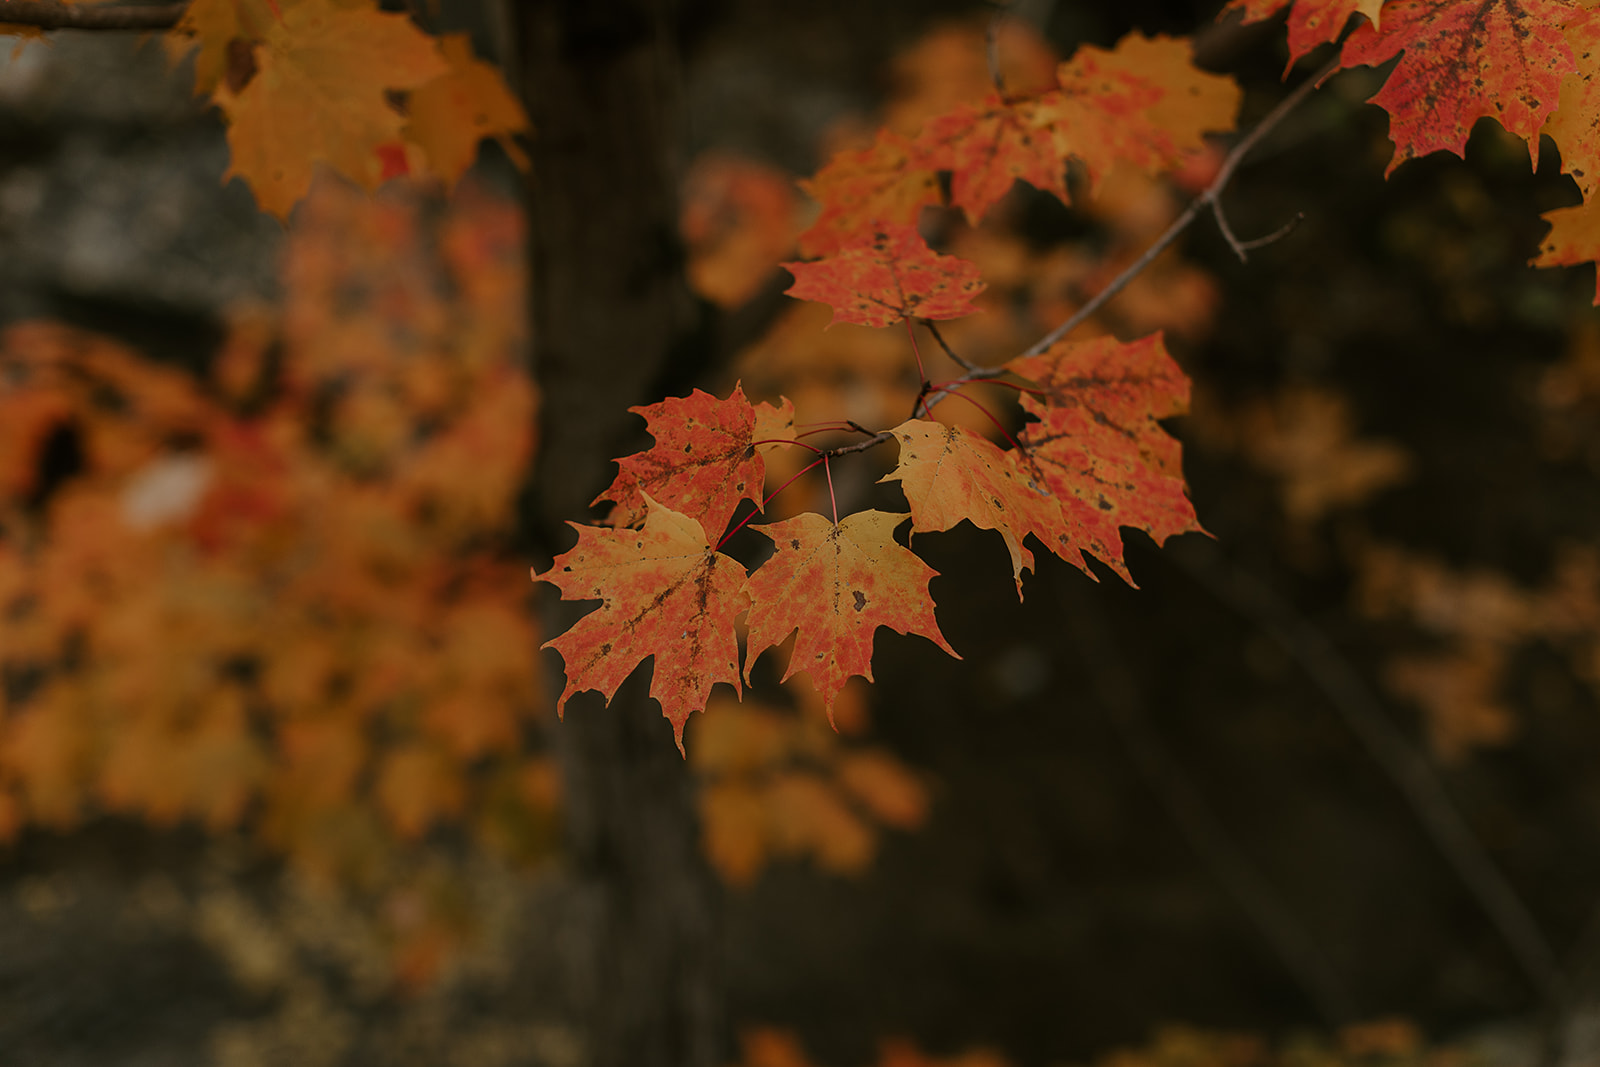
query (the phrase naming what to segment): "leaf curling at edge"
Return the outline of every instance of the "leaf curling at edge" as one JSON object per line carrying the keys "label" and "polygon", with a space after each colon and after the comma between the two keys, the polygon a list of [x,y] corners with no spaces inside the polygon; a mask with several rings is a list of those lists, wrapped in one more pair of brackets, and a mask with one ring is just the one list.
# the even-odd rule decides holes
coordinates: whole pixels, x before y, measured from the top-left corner
{"label": "leaf curling at edge", "polygon": [[671,724],[681,754],[685,722],[694,711],[704,709],[715,683],[728,683],[742,696],[736,621],[748,604],[744,566],[711,548],[703,526],[696,520],[646,497],[647,515],[642,529],[615,529],[570,523],[578,534],[578,545],[556,558],[545,573],[532,572],[533,580],[556,585],[564,600],[601,600],[601,605],[541,647],[558,650],[565,664],[566,686],[556,706],[560,715],[571,695],[591,688],[603,693],[608,707],[617,689],[645,658],[654,657],[650,692]]}
{"label": "leaf curling at edge", "polygon": [[780,522],[751,527],[774,541],[774,555],[750,576],[747,584],[750,606],[746,679],[760,653],[783,642],[793,632],[799,631],[783,680],[805,672],[822,697],[831,726],[835,699],[852,675],[872,680],[871,661],[876,630],[884,625],[900,633],[921,635],[955,658],[960,659],[938,628],[927,583],[938,573],[907,548],[894,541],[893,533],[910,515],[868,510],[847,516],[836,524],[818,513],[805,513]]}

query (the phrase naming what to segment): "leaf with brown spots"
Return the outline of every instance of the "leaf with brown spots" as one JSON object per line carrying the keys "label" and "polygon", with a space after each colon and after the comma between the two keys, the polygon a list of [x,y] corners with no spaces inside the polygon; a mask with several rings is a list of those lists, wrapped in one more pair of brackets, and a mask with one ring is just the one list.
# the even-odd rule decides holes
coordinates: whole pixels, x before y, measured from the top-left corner
{"label": "leaf with brown spots", "polygon": [[797,280],[786,292],[795,298],[826,303],[834,308],[833,322],[841,321],[876,327],[887,326],[911,318],[939,320],[957,318],[979,311],[970,301],[984,288],[976,265],[953,256],[941,255],[930,249],[913,226],[884,225],[817,261],[782,264]]}
{"label": "leaf with brown spots", "polygon": [[1581,10],[1564,28],[1563,33],[1577,60],[1578,70],[1562,81],[1558,108],[1550,117],[1543,130],[1558,146],[1562,162],[1562,172],[1572,175],[1586,201],[1600,186],[1600,7]]}
{"label": "leaf with brown spots", "polygon": [[1063,341],[1041,354],[1012,360],[1006,368],[1037,385],[1039,392],[1022,392],[1022,407],[1039,421],[1027,425],[1018,440],[1061,507],[1069,539],[1076,553],[1057,553],[1092,576],[1080,553],[1094,554],[1132,585],[1124,560],[1119,527],[1130,526],[1147,531],[1159,546],[1176,533],[1202,531],[1182,480],[1181,446],[1156,421],[1188,411],[1189,380],[1171,359],[1159,333],[1127,344],[1108,336],[1080,342]]}
{"label": "leaf with brown spots", "polygon": [[728,683],[741,692],[735,619],[746,608],[745,569],[736,561],[712,549],[699,522],[646,497],[648,512],[642,530],[612,529],[571,524],[578,532],[578,545],[555,559],[549,570],[532,578],[556,585],[566,600],[601,600],[601,606],[542,647],[557,649],[565,664],[567,684],[558,702],[558,713],[573,694],[590,688],[600,691],[609,703],[616,690],[646,657],[655,657],[650,693],[661,705],[682,752],[684,726],[691,712],[704,709],[714,684]]}
{"label": "leaf with brown spots", "polygon": [[1580,12],[1572,0],[1392,0],[1383,7],[1381,29],[1369,23],[1358,28],[1347,40],[1341,54],[1342,66],[1377,65],[1402,56],[1381,89],[1371,100],[1390,114],[1390,137],[1396,149],[1386,173],[1408,159],[1443,150],[1462,156],[1473,125],[1479,118],[1492,117],[1528,143],[1533,161],[1537,162],[1539,131],[1556,108],[1563,79],[1578,69],[1574,53],[1561,29]]}
{"label": "leaf with brown spots", "polygon": [[831,721],[834,701],[851,675],[870,679],[874,635],[879,626],[926,637],[950,655],[959,658],[938,629],[927,582],[938,573],[893,539],[894,530],[909,516],[872,510],[849,515],[837,524],[813,512],[776,523],[752,527],[774,541],[775,554],[750,577],[747,588],[751,603],[746,675],[761,652],[778,644],[798,629],[798,636],[784,679],[806,672],[822,696]]}
{"label": "leaf with brown spots", "polygon": [[891,430],[900,443],[899,465],[882,481],[899,480],[910,505],[914,532],[941,532],[969,520],[978,528],[995,530],[1002,535],[1010,553],[1018,594],[1022,597],[1022,571],[1034,569],[1034,557],[1023,541],[1030,533],[1052,550],[1064,555],[1071,551],[1058,502],[1042,486],[1017,453],[1003,451],[981,437],[961,427],[914,418]]}
{"label": "leaf with brown spots", "polygon": [[751,500],[760,508],[765,472],[763,452],[793,438],[793,406],[785,399],[779,407],[764,403],[752,406],[738,384],[726,401],[698,389],[686,398],[674,398],[628,409],[644,417],[656,444],[649,450],[618,460],[619,473],[613,484],[592,503],[610,500],[616,504],[605,522],[614,526],[636,526],[646,518],[646,495],[701,522],[710,535],[721,536],[742,500]]}
{"label": "leaf with brown spots", "polygon": [[1343,31],[1352,15],[1360,13],[1373,25],[1378,25],[1382,0],[1232,0],[1223,7],[1223,14],[1239,10],[1245,23],[1261,21],[1287,9],[1287,32],[1290,55],[1284,74],[1302,57],[1318,46],[1335,41]]}

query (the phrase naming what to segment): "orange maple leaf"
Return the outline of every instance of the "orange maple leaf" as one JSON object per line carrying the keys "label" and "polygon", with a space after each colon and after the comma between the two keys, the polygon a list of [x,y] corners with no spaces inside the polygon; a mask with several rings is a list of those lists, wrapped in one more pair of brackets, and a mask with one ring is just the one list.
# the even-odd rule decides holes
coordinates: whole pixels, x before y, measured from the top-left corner
{"label": "orange maple leaf", "polygon": [[915,226],[924,206],[938,204],[941,198],[936,170],[923,163],[911,140],[886,128],[880,130],[874,144],[867,149],[837,152],[810,180],[801,181],[800,186],[822,206],[816,221],[798,238],[802,256],[827,255],[852,242],[863,230],[886,225]]}
{"label": "orange maple leaf", "polygon": [[1022,595],[1022,572],[1034,568],[1034,557],[1023,541],[1030,533],[1070,562],[1076,554],[1067,540],[1067,529],[1059,504],[1028,471],[1018,466],[1018,453],[1003,451],[968,429],[914,418],[891,430],[900,443],[899,465],[881,480],[899,480],[910,505],[914,532],[947,531],[964,521],[1001,533],[1010,553],[1019,599]]}
{"label": "orange maple leaf", "polygon": [[697,388],[688,398],[669,398],[655,404],[633,407],[628,410],[645,418],[656,445],[649,450],[618,460],[619,473],[613,484],[590,505],[609,499],[616,504],[606,521],[609,526],[635,526],[645,518],[647,497],[698,520],[711,534],[719,535],[726,529],[741,500],[749,499],[760,508],[765,474],[764,447],[793,439],[793,408],[786,399],[779,408],[765,402],[752,407],[738,384],[725,402]]}
{"label": "orange maple leaf", "polygon": [[1536,164],[1540,129],[1557,105],[1562,79],[1577,70],[1576,56],[1561,30],[1579,11],[1571,0],[1392,0],[1383,9],[1382,28],[1364,23],[1347,40],[1340,55],[1342,66],[1378,65],[1404,53],[1379,92],[1368,101],[1388,111],[1395,152],[1385,174],[1406,160],[1444,149],[1462,157],[1474,123],[1481,117],[1494,117],[1509,131],[1526,140]]}
{"label": "orange maple leaf", "polygon": [[978,312],[971,299],[984,289],[976,264],[932,251],[914,227],[885,225],[813,263],[783,263],[797,280],[786,292],[795,298],[826,303],[834,308],[833,322],[843,321],[881,328],[908,319],[953,319]]}
{"label": "orange maple leaf", "polygon": [[[1040,393],[1022,392],[1022,407],[1040,421],[1027,425],[1018,440],[1060,504],[1074,545],[1099,557],[1130,584],[1134,584],[1124,562],[1118,527],[1131,526],[1147,531],[1159,546],[1176,533],[1202,531],[1182,479],[1181,445],[1161,428],[1157,420],[1187,412],[1190,382],[1167,352],[1159,332],[1127,344],[1108,336],[1082,342],[1062,341],[1042,354],[1014,359],[1005,367],[1040,386]],[[1092,575],[1084,561],[1062,556]]]}
{"label": "orange maple leaf", "polygon": [[938,630],[927,582],[938,573],[892,538],[895,529],[910,516],[869,510],[847,516],[837,524],[816,513],[805,513],[781,522],[752,527],[774,541],[775,554],[750,576],[747,588],[750,599],[749,631],[746,676],[760,653],[799,632],[784,678],[806,672],[823,698],[831,724],[835,700],[849,678],[857,674],[870,680],[874,632],[885,625],[901,633],[925,636],[950,655],[960,658]]}
{"label": "orange maple leaf", "polygon": [[192,0],[177,24],[164,40],[167,52],[174,62],[195,50],[195,96],[211,95],[229,76],[245,80],[244,76],[253,72],[253,59],[245,60],[254,44],[266,36],[272,24],[281,19],[268,0]]}
{"label": "orange maple leaf", "polygon": [[415,89],[448,71],[435,41],[420,31],[405,15],[385,14],[366,7],[343,7],[330,0],[303,0],[270,25],[255,52],[256,74],[235,94],[222,85],[215,96],[228,118],[232,164],[227,176],[246,179],[262,209],[284,219],[309,189],[316,163],[321,160],[366,189],[376,188],[393,168],[393,149],[401,143],[404,121],[385,96],[391,90]]}
{"label": "orange maple leaf", "polygon": [[1287,25],[1290,57],[1285,69],[1285,76],[1299,59],[1319,45],[1336,41],[1353,14],[1360,13],[1373,25],[1378,25],[1380,8],[1384,0],[1230,0],[1222,12],[1241,11],[1245,23],[1260,21],[1288,8]]}
{"label": "orange maple leaf", "polygon": [[744,567],[711,547],[700,522],[647,498],[648,513],[641,530],[610,529],[571,524],[580,536],[576,546],[555,559],[549,571],[531,577],[558,586],[564,600],[601,600],[601,606],[542,647],[556,649],[565,661],[567,685],[556,706],[560,713],[573,693],[596,688],[610,701],[619,686],[647,656],[655,659],[650,692],[672,725],[679,750],[683,751],[683,728],[691,712],[704,709],[714,683],[725,682],[741,692],[735,619],[746,607]]}
{"label": "orange maple leaf", "polygon": [[1563,80],[1557,108],[1542,130],[1555,141],[1560,151],[1563,172],[1572,175],[1585,199],[1589,199],[1600,186],[1600,46],[1600,9],[1588,8],[1578,12],[1564,28],[1564,35],[1578,62],[1578,70]]}
{"label": "orange maple leaf", "polygon": [[476,158],[480,140],[496,136],[518,168],[527,169],[528,160],[511,137],[529,131],[529,121],[521,104],[508,88],[497,69],[475,57],[467,35],[446,35],[438,43],[450,70],[412,91],[407,101],[406,137],[422,148],[430,167],[451,189]]}
{"label": "orange maple leaf", "polygon": [[[1574,207],[1555,209],[1540,216],[1552,226],[1541,247],[1539,254],[1530,261],[1531,265],[1542,267],[1571,266],[1600,261],[1600,208],[1594,200]],[[1597,274],[1595,305],[1600,307],[1600,274]]]}

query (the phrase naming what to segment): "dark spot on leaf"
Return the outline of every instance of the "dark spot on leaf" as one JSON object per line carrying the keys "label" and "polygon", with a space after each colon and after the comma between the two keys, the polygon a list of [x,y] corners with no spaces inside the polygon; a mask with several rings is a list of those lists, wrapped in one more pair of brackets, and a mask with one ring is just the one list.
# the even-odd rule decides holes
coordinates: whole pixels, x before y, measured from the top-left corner
{"label": "dark spot on leaf", "polygon": [[854,594],[855,611],[860,612],[866,607],[867,599],[864,593],[857,589]]}
{"label": "dark spot on leaf", "polygon": [[799,550],[801,546],[801,541],[797,538],[793,539],[792,538],[790,543],[793,550]]}

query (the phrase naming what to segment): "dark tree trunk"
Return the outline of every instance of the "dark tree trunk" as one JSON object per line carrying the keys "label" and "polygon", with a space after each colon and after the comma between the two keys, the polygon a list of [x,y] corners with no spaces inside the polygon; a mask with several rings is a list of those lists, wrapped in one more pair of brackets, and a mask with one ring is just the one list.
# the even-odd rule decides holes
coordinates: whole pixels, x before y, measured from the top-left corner
{"label": "dark tree trunk", "polygon": [[[544,397],[533,520],[548,552],[563,551],[573,540],[563,521],[585,517],[589,501],[609,482],[612,458],[636,448],[643,424],[626,407],[655,399],[659,383],[674,376],[695,322],[695,306],[684,284],[675,234],[683,86],[679,68],[677,6],[664,0],[542,0],[518,5],[519,59],[534,125],[531,198],[535,367]],[[583,931],[590,965],[577,993],[589,1025],[593,1067],[711,1067],[720,1060],[721,1006],[713,882],[702,860],[688,772],[641,672],[621,689],[608,709],[594,692],[571,700],[560,733],[570,844],[585,903]],[[546,615],[560,629],[587,607],[559,604]]]}

